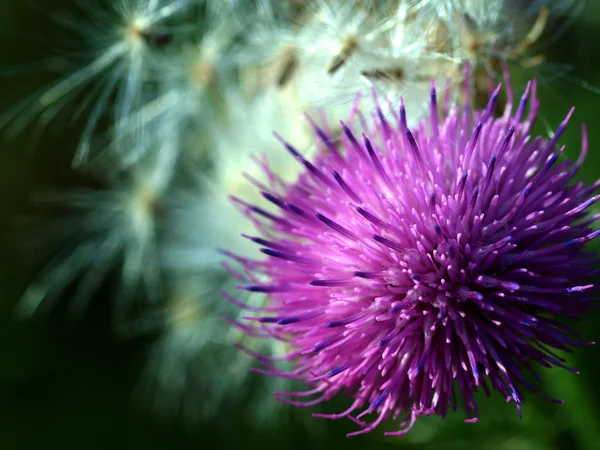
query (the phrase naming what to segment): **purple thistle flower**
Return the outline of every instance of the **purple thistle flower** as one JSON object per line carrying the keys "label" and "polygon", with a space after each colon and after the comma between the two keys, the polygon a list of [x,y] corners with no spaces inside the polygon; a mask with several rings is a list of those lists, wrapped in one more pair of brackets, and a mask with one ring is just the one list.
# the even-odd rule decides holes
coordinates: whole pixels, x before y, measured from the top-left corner
{"label": "purple thistle flower", "polygon": [[[474,394],[481,388],[488,396],[493,389],[515,403],[520,415],[526,389],[554,402],[526,380],[526,371],[538,378],[537,368],[557,366],[569,370],[555,351],[588,344],[560,319],[576,319],[589,309],[598,292],[592,281],[596,259],[582,247],[600,233],[590,227],[598,217],[586,218],[586,209],[600,197],[592,195],[600,184],[570,183],[587,153],[587,136],[584,126],[582,150],[577,162],[557,161],[564,148],[555,149],[571,115],[572,109],[550,139],[529,136],[539,108],[535,81],[529,83],[514,113],[513,94],[507,73],[507,104],[503,116],[493,117],[500,86],[493,92],[486,110],[473,112],[469,104],[450,108],[448,98],[440,114],[432,83],[430,116],[414,130],[407,129],[404,105],[390,121],[377,108],[371,126],[360,138],[342,122],[342,135],[335,140],[311,121],[322,147],[313,161],[307,161],[287,141],[282,143],[306,169],[294,184],[285,184],[273,173],[267,173],[272,186],[259,185],[264,197],[276,206],[273,212],[233,199],[255,221],[261,237],[248,237],[261,246],[265,259],[253,260],[226,253],[241,263],[247,284],[238,288],[268,294],[269,301],[249,323],[236,324],[252,335],[286,342],[290,350],[285,358],[295,366],[291,373],[276,369],[277,362],[258,356],[270,375],[303,380],[312,388],[305,392],[276,393],[277,398],[296,406],[311,406],[344,392],[353,396],[351,407],[336,415],[315,414],[327,418],[349,417],[363,428],[348,436],[369,432],[389,418],[403,417],[398,431],[385,434],[400,435],[410,430],[418,415],[446,415],[461,399],[469,422],[479,419]],[[366,423],[363,418],[372,413],[375,419]],[[464,98],[470,98],[468,83]],[[354,108],[351,121],[358,117]]]}

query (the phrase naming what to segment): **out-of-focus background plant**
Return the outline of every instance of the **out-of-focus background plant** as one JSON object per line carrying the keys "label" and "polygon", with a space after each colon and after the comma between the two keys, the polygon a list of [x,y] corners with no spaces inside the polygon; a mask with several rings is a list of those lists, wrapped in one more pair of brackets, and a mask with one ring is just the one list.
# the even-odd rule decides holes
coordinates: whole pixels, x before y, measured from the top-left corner
{"label": "out-of-focus background plant", "polygon": [[[357,90],[368,99],[371,85],[394,100],[402,94],[414,117],[426,101],[430,77],[459,86],[464,62],[470,62],[479,91],[491,63],[508,60],[517,94],[530,76],[539,77],[542,117],[539,134],[555,128],[572,104],[577,111],[563,140],[568,158],[576,158],[580,148],[579,122],[588,123],[591,153],[578,176],[590,183],[600,177],[598,104],[600,100],[600,6],[594,2],[544,1],[556,15],[531,47],[543,52],[547,60],[540,66],[528,43],[521,56],[503,51],[519,46],[539,17],[505,17],[496,31],[515,40],[495,48],[493,35],[476,34],[466,22],[460,32],[480,43],[464,49],[464,44],[420,35],[437,13],[431,5],[452,5],[449,1],[432,2],[399,15],[396,1],[286,2],[208,0],[204,2],[170,1],[78,1],[36,2],[5,0],[0,7],[2,86],[0,121],[4,137],[0,157],[0,322],[0,449],[74,448],[178,449],[208,447],[364,448],[597,449],[599,444],[600,399],[598,349],[589,346],[568,357],[568,363],[582,372],[577,376],[554,369],[543,375],[544,392],[566,401],[558,406],[528,396],[522,420],[496,397],[481,399],[480,423],[464,424],[459,413],[444,420],[433,417],[421,419],[407,436],[386,439],[377,431],[365,437],[344,439],[353,424],[310,418],[311,410],[297,410],[275,402],[271,392],[282,388],[277,382],[249,372],[254,360],[231,346],[242,338],[220,318],[237,314],[218,292],[233,287],[213,248],[248,230],[222,193],[245,194],[243,171],[256,175],[248,152],[268,152],[271,166],[293,177],[293,162],[269,132],[275,130],[306,152],[313,143],[300,114],[325,109],[333,123],[346,118]],[[577,325],[584,339],[597,340],[597,312]],[[139,21],[129,13],[142,4],[148,5]],[[428,60],[419,57],[422,45],[431,46]],[[477,46],[492,45],[482,59]],[[122,90],[111,88],[115,72]],[[397,33],[399,20],[409,26]],[[244,300],[250,303],[263,301],[256,296]]]}

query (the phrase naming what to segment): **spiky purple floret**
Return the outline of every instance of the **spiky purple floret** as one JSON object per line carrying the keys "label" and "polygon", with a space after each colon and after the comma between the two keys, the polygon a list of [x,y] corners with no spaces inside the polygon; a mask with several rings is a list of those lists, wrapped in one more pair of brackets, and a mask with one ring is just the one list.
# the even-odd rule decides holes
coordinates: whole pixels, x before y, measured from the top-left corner
{"label": "spiky purple floret", "polygon": [[[368,432],[390,417],[407,416],[394,434],[406,433],[419,415],[435,414],[445,416],[449,407],[456,409],[460,395],[469,421],[479,418],[473,394],[479,389],[496,391],[515,403],[520,414],[525,389],[547,398],[525,379],[525,371],[537,375],[535,366],[567,368],[553,351],[586,344],[562,321],[584,315],[599,291],[592,282],[595,259],[581,247],[600,233],[590,228],[596,218],[585,220],[585,210],[600,197],[592,195],[600,183],[589,186],[570,183],[588,151],[585,127],[581,155],[577,163],[557,160],[563,149],[555,150],[572,110],[550,139],[529,136],[539,108],[535,81],[529,83],[515,113],[510,82],[503,117],[493,118],[499,86],[484,111],[472,112],[470,106],[447,108],[439,115],[435,90],[432,84],[430,117],[413,130],[406,127],[404,106],[390,122],[377,110],[372,125],[360,139],[342,122],[343,133],[335,142],[312,122],[323,145],[317,157],[309,163],[288,142],[283,144],[306,169],[294,184],[283,184],[273,173],[266,174],[274,181],[272,190],[263,194],[280,210],[276,215],[237,201],[257,225],[263,237],[249,238],[260,245],[267,259],[257,260],[236,257],[249,284],[239,288],[268,294],[270,300],[260,316],[240,326],[251,334],[286,342],[291,349],[286,358],[295,364],[294,372],[283,372],[262,357],[270,375],[301,379],[313,387],[306,392],[277,393],[279,399],[299,406],[314,405],[344,391],[355,399],[345,412],[320,417],[349,417],[363,427],[357,434]],[[370,424],[361,420],[372,412],[378,416]],[[289,398],[316,396],[305,403]]]}

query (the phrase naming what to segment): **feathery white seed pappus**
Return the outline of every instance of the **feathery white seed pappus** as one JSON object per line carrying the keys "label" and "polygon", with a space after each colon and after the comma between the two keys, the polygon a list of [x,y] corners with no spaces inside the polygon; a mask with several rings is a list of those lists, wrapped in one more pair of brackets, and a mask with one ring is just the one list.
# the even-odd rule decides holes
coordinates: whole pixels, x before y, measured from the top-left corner
{"label": "feathery white seed pappus", "polygon": [[540,40],[555,17],[576,9],[583,4],[577,0],[500,0],[492,2],[477,0],[421,0],[417,5],[418,14],[427,20],[437,21],[441,27],[441,32],[446,35],[446,51],[463,63],[469,63],[475,73],[479,70],[484,71],[487,77],[495,75],[502,63],[511,62],[528,67],[538,66],[544,59],[542,55],[536,51],[536,47],[544,48]]}
{"label": "feathery white seed pappus", "polygon": [[145,93],[148,84],[156,75],[150,68],[158,53],[174,39],[177,29],[170,25],[175,17],[183,14],[195,0],[120,0],[113,2],[82,1],[78,11],[61,11],[55,19],[73,35],[73,47],[70,51],[66,50],[63,58],[74,70],[48,87],[34,93],[1,117],[0,125],[9,135],[23,132],[35,118],[45,128],[62,109],[68,109],[76,117],[87,114],[86,123],[73,162],[76,166],[87,162],[101,118],[107,116],[112,120],[118,138],[120,132],[132,133],[131,127],[132,121],[121,122],[147,100]]}
{"label": "feathery white seed pappus", "polygon": [[120,274],[120,283],[116,292],[113,312],[116,323],[128,320],[134,300],[139,294],[147,301],[156,300],[161,290],[161,280],[157,245],[156,226],[157,217],[160,212],[160,202],[171,180],[177,154],[167,143],[156,148],[134,167],[127,172],[110,178],[105,189],[80,189],[71,193],[39,195],[39,201],[63,211],[64,215],[43,227],[43,233],[56,247],[53,257],[24,293],[18,305],[18,313],[23,316],[30,316],[40,309],[48,311],[68,286],[75,285],[76,289],[70,301],[71,311],[76,315],[82,314],[90,300],[111,273],[118,270]]}
{"label": "feathery white seed pappus", "polygon": [[209,131],[219,126],[223,119],[228,105],[223,96],[223,91],[236,83],[235,74],[236,63],[231,55],[231,45],[240,31],[240,25],[235,22],[223,21],[198,26],[204,31],[182,45],[177,53],[167,54],[156,60],[162,73],[158,83],[157,98],[141,111],[147,117],[146,124],[151,127],[167,125],[173,137],[180,140],[186,148],[194,146],[193,140],[198,138],[200,131]]}
{"label": "feathery white seed pappus", "polygon": [[[191,161],[184,170],[192,174],[190,182],[174,190],[166,205],[168,222],[164,239],[169,242],[163,247],[167,250],[162,259],[170,267],[181,270],[185,268],[206,270],[219,265],[221,257],[216,250],[230,245],[232,240],[240,241],[239,251],[243,253],[244,245],[251,251],[253,246],[238,238],[241,229],[239,214],[229,200],[230,194],[249,202],[255,202],[269,210],[271,204],[256,193],[256,189],[250,180],[266,184],[271,181],[264,179],[263,167],[265,163],[284,180],[293,180],[304,167],[288,155],[273,135],[273,130],[294,136],[301,148],[309,150],[314,141],[313,133],[298,109],[297,115],[289,113],[289,107],[284,107],[278,91],[272,88],[248,102],[236,91],[225,93],[229,107],[227,120],[213,131],[213,144],[207,148],[211,168],[206,171],[196,170]],[[282,114],[284,108],[288,114]]]}
{"label": "feathery white seed pappus", "polygon": [[146,314],[132,324],[135,333],[160,331],[160,335],[150,349],[148,359],[135,393],[141,408],[149,407],[156,416],[163,418],[182,417],[191,424],[202,418],[215,417],[221,406],[226,392],[224,376],[216,367],[222,368],[235,359],[234,349],[226,343],[227,326],[221,317],[230,312],[232,306],[219,300],[216,279],[222,278],[215,270],[209,277],[203,277],[194,272],[182,273],[171,273],[166,276],[167,301],[165,305]]}

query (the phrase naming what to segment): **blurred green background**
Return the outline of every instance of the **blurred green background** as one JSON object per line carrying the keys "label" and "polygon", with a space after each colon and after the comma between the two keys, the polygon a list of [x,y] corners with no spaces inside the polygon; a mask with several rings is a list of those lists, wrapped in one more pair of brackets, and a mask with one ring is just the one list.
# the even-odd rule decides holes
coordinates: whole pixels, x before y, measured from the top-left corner
{"label": "blurred green background", "polygon": [[[327,421],[312,419],[283,422],[274,416],[272,426],[259,429],[246,424],[243,399],[235,410],[224,410],[212,421],[188,426],[178,419],[157,420],[132,397],[151,338],[119,342],[111,332],[106,293],[99,293],[92,309],[79,324],[67,321],[58,311],[47,320],[20,322],[14,319],[13,306],[39,264],[35,253],[27,251],[27,237],[18,218],[34,214],[29,198],[31,191],[43,186],[93,185],[95,181],[70,171],[70,162],[80,123],[55,125],[35,141],[25,136],[1,140],[0,167],[0,449],[118,449],[279,448],[292,449],[349,448],[389,449],[396,448],[466,449],[470,448],[524,450],[545,449],[600,449],[600,347],[579,348],[567,361],[582,372],[579,376],[557,369],[544,371],[544,393],[565,400],[565,406],[551,404],[530,395],[524,406],[524,419],[519,420],[513,404],[504,404],[502,397],[481,398],[480,423],[465,425],[461,411],[444,421],[437,418],[420,418],[412,432],[403,437],[383,438],[380,429],[366,436],[347,439],[344,435],[355,428],[349,421]],[[516,92],[522,92],[524,80],[535,74],[541,81],[542,118],[538,131],[543,134],[560,122],[572,104],[578,107],[564,140],[569,158],[576,158],[580,148],[580,122],[585,121],[589,127],[590,153],[580,177],[591,183],[600,177],[600,88],[585,89],[582,85],[600,86],[600,1],[590,0],[566,32],[548,47],[549,65],[535,71],[512,69]],[[20,70],[8,69],[39,60],[53,51],[53,24],[47,15],[38,12],[34,1],[4,0],[0,1],[0,60],[6,69],[0,71],[0,113],[52,79],[53,75],[30,66]],[[585,340],[600,340],[600,313],[595,313],[577,325]],[[49,1],[42,3],[49,10],[65,2]],[[310,415],[311,410],[300,410],[294,417]],[[553,40],[552,32],[545,39]]]}

